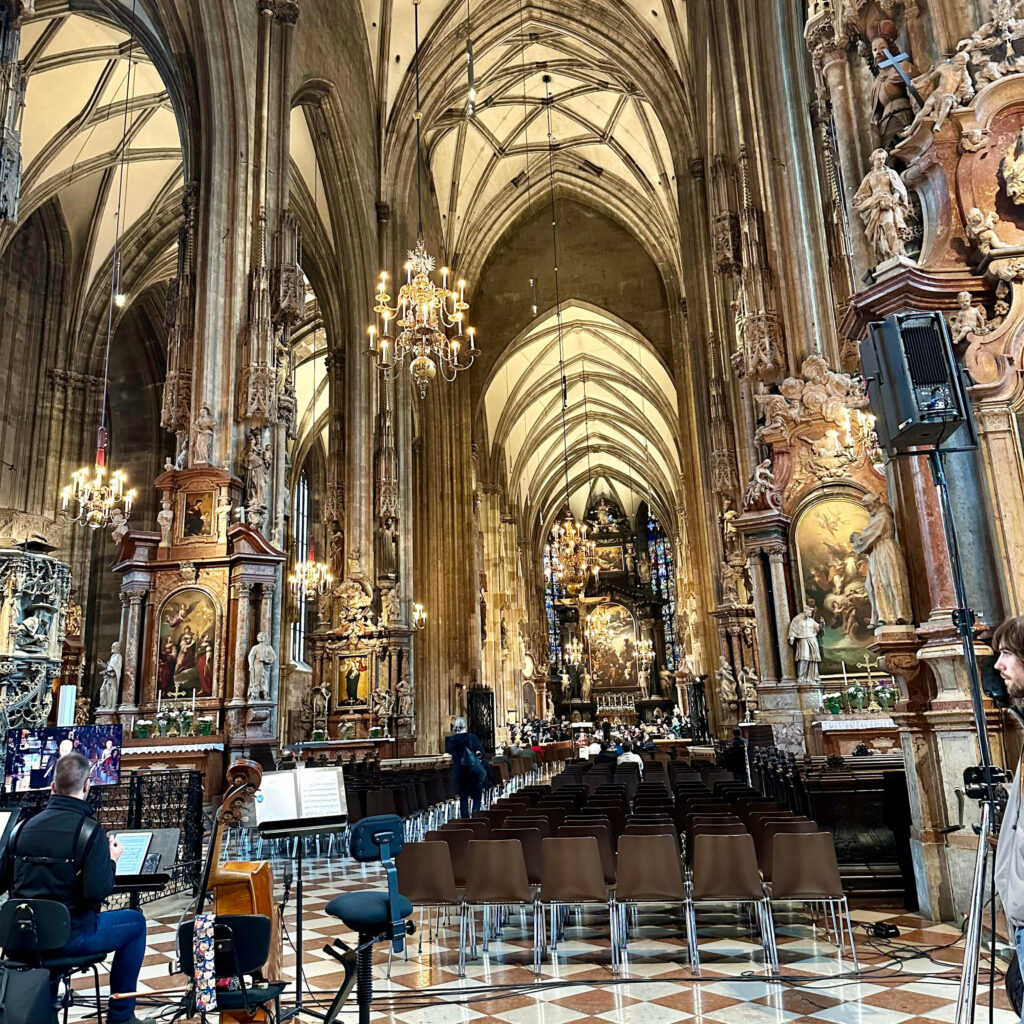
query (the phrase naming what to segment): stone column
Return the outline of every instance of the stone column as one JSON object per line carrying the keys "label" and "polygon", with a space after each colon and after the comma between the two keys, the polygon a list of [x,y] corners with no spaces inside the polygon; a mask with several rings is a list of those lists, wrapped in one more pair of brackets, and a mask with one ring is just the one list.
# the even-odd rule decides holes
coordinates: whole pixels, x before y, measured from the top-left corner
{"label": "stone column", "polygon": [[772,637],[766,589],[764,579],[764,569],[762,553],[759,549],[749,552],[750,566],[749,572],[751,583],[756,625],[756,637],[762,684],[775,685],[779,681],[775,676],[777,662],[771,642]]}
{"label": "stone column", "polygon": [[787,682],[796,680],[796,670],[792,646],[788,642],[789,623],[792,617],[785,571],[786,547],[782,544],[770,545],[766,550],[768,557],[773,590],[775,619],[779,642],[783,681]]}
{"label": "stone column", "polygon": [[250,645],[251,617],[250,597],[253,585],[247,581],[241,581],[233,584],[234,597],[236,608],[235,632],[236,639],[235,656],[230,705],[234,707],[242,706],[246,703],[247,685],[247,658]]}
{"label": "stone column", "polygon": [[138,587],[131,587],[122,592],[123,613],[121,638],[124,661],[122,681],[122,701],[118,709],[120,716],[135,716],[138,712],[138,696],[137,689],[142,647],[142,605],[148,590]]}

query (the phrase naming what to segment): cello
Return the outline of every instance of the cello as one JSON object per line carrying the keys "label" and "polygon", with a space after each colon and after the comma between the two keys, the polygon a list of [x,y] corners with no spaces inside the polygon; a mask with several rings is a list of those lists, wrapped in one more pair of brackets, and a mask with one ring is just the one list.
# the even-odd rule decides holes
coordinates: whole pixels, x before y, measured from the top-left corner
{"label": "cello", "polygon": [[[197,914],[211,908],[217,915],[260,915],[268,917],[271,922],[271,940],[268,958],[261,972],[264,980],[277,980],[280,976],[282,961],[282,947],[280,913],[274,901],[272,865],[268,862],[220,862],[224,836],[229,826],[242,822],[246,805],[258,788],[262,779],[262,768],[253,761],[238,759],[227,770],[227,790],[216,816],[196,907]],[[259,1010],[252,1014],[242,1012],[220,1013],[221,1024],[251,1024],[269,1019],[264,1011]]]}

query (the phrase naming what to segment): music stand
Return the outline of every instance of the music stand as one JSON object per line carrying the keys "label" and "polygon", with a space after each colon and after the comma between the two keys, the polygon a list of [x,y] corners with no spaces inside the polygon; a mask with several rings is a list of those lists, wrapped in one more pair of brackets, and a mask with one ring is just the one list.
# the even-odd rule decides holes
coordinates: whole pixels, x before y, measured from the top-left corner
{"label": "music stand", "polygon": [[347,825],[347,813],[333,817],[312,819],[302,818],[285,821],[268,821],[257,826],[260,835],[267,840],[297,838],[296,859],[296,916],[295,939],[296,963],[296,1001],[294,1007],[281,1013],[279,1020],[280,1024],[302,1014],[325,1020],[326,1014],[306,1007],[303,1001],[303,876],[303,862],[304,840],[308,836],[339,831]]}

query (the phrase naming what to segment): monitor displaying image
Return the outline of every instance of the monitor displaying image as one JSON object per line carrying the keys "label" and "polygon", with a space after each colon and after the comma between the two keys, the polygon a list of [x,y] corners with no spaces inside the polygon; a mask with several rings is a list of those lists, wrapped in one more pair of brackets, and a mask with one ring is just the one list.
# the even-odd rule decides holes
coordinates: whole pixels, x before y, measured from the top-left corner
{"label": "monitor displaying image", "polygon": [[8,731],[5,767],[5,784],[8,792],[49,788],[53,781],[57,760],[66,753],[77,751],[85,756],[91,764],[90,783],[97,786],[115,785],[119,780],[122,733],[122,725],[14,728]]}

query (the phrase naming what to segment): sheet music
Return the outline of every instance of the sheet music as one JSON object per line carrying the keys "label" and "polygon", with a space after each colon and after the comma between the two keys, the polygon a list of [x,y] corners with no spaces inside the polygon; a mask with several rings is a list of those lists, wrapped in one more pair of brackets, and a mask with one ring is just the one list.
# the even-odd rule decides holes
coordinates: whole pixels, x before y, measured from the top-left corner
{"label": "sheet music", "polygon": [[115,876],[130,875],[138,875],[142,873],[143,865],[152,840],[152,832],[127,832],[125,833],[114,833],[122,847],[122,853],[116,865]]}
{"label": "sheet music", "polygon": [[300,773],[291,773],[295,781],[298,791],[301,814],[303,818],[339,817],[347,813],[342,798],[341,780],[338,768],[334,767],[307,769]]}
{"label": "sheet music", "polygon": [[260,825],[268,822],[293,821],[299,817],[299,813],[294,771],[282,771],[271,773],[264,773],[259,788],[254,796],[257,824]]}

